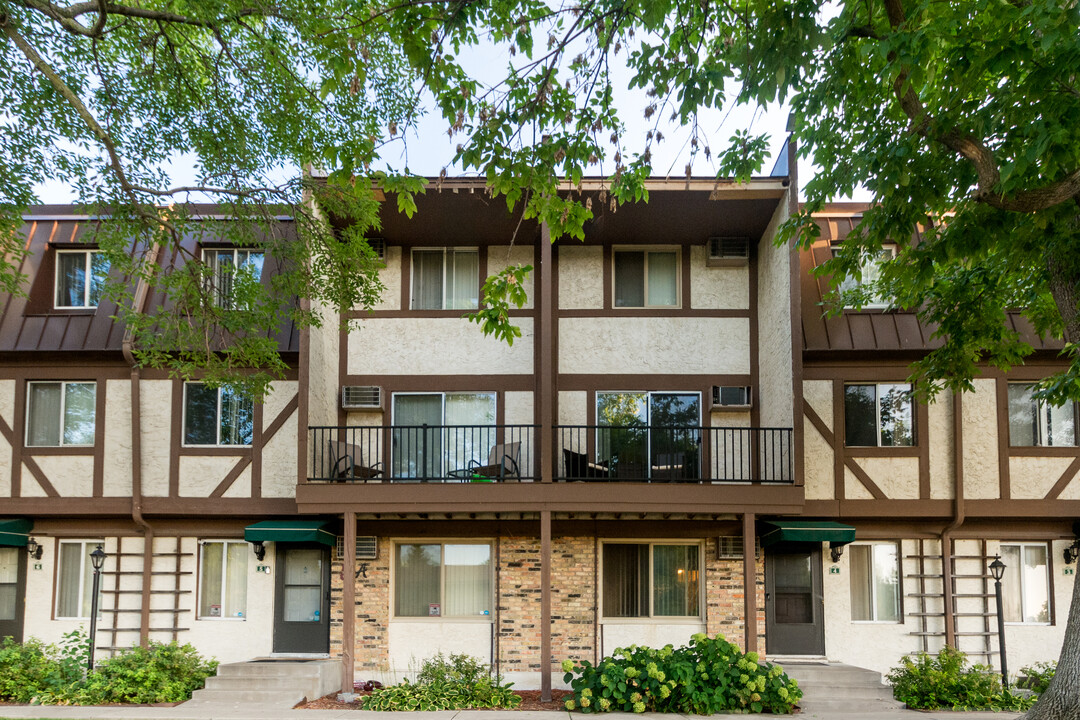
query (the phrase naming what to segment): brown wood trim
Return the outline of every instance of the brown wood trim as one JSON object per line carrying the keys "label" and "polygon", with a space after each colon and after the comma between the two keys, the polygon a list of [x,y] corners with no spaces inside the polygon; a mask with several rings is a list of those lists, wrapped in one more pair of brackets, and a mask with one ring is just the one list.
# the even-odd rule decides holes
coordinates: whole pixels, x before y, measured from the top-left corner
{"label": "brown wood trim", "polygon": [[482,245],[478,247],[478,264],[477,295],[481,305],[483,302],[483,287],[488,276],[489,258],[489,253],[490,247],[486,245]]}
{"label": "brown wood trim", "polygon": [[931,495],[930,463],[929,448],[929,417],[928,404],[921,402],[917,402],[914,409],[915,415],[914,419],[915,423],[916,448],[918,451],[919,497],[923,499],[930,499]]}
{"label": "brown wood trim", "polygon": [[833,416],[834,420],[833,443],[834,475],[834,499],[842,500],[846,497],[844,463],[846,450],[844,446],[846,439],[846,420],[844,412],[844,385],[842,380],[834,379],[832,384],[833,394]]}
{"label": "brown wood trim", "polygon": [[[299,371],[297,395],[297,412],[298,424],[297,431],[296,485],[306,482],[307,470],[306,462],[308,450],[308,434],[306,429],[309,423],[310,369],[311,361],[310,326],[306,324],[300,328],[299,346],[301,362]],[[301,306],[304,311],[310,311],[310,300],[301,300]],[[339,348],[339,356],[343,351]]]}
{"label": "brown wood trim", "polygon": [[172,498],[178,498],[180,481],[179,476],[179,461],[181,453],[183,430],[183,414],[182,416],[184,384],[181,380],[174,378],[172,384],[172,404],[170,441],[169,488],[168,495]]}
{"label": "brown wood trim", "polygon": [[756,598],[755,517],[754,513],[744,513],[742,525],[743,553],[743,576],[744,622],[744,647],[746,652],[757,652],[757,615]]}
{"label": "brown wood trim", "polygon": [[34,477],[49,498],[59,498],[59,494],[33,458],[28,456],[24,456],[21,461]]}
{"label": "brown wood trim", "polygon": [[999,469],[999,488],[1000,498],[1006,500],[1011,498],[1011,485],[1009,461],[1009,428],[1007,383],[1004,378],[998,378],[996,384],[997,420],[997,438]]}
{"label": "brown wood trim", "polygon": [[1010,457],[1080,457],[1080,447],[1076,446],[1009,446],[1008,453]]}
{"label": "brown wood trim", "polygon": [[539,667],[541,675],[541,700],[547,702],[551,700],[551,668],[552,664],[551,649],[551,583],[552,541],[551,514],[550,510],[542,510],[540,514],[541,616],[540,620],[541,628],[541,642]]}
{"label": "brown wood trim", "polygon": [[[692,309],[691,278],[691,246],[687,244],[680,245],[680,273],[679,282],[681,302],[680,303],[681,308],[688,310]],[[752,349],[755,346],[751,344]]]}
{"label": "brown wood trim", "polygon": [[1055,500],[1075,478],[1080,468],[1080,457],[1076,457],[1068,466],[1044,498],[1048,500]]}
{"label": "brown wood trim", "polygon": [[253,429],[251,463],[251,471],[249,497],[260,497],[262,482],[262,459],[266,441],[263,431],[264,411],[265,407],[263,403],[255,403],[253,410]]}
{"label": "brown wood trim", "polygon": [[613,310],[613,248],[609,243],[603,247],[602,255],[603,271],[603,309],[609,312]]}
{"label": "brown wood trim", "polygon": [[[951,519],[953,509],[951,500],[895,500],[861,499],[859,500],[809,500],[805,502],[803,515],[809,517],[852,518],[882,519],[887,520],[900,519],[933,520],[939,522]],[[925,537],[938,538],[940,533],[940,525],[926,532]]]}
{"label": "brown wood trim", "polygon": [[849,456],[871,458],[869,457],[885,458],[918,457],[922,455],[922,448],[918,445],[911,446],[877,447],[855,446],[845,446],[845,453]]}
{"label": "brown wood trim", "polygon": [[101,444],[96,442],[94,446],[24,446],[23,451],[24,457],[29,456],[72,456],[95,457],[97,453],[97,447]]}
{"label": "brown wood trim", "polygon": [[698,309],[676,308],[624,308],[602,309],[575,308],[559,310],[559,318],[615,318],[631,316],[636,317],[692,317],[715,318],[750,318],[755,317],[751,309]]}
{"label": "brown wood trim", "polygon": [[[253,462],[253,457],[242,457],[211,493],[209,497],[214,498],[221,498],[224,494],[233,484],[247,467]],[[251,494],[254,498],[254,493]]]}
{"label": "brown wood trim", "polygon": [[[24,442],[24,438],[15,439],[13,428],[7,425],[4,419],[0,416],[0,430],[8,441],[11,448],[11,498],[21,497],[22,493],[22,457]],[[25,428],[26,394],[26,384],[22,381],[16,381],[15,386],[13,416],[12,422],[15,427]]]}
{"label": "brown wood trim", "polygon": [[855,458],[851,457],[845,457],[844,462],[845,466],[850,470],[869,492],[873,495],[875,499],[881,500],[888,499],[885,494],[858,464]]}
{"label": "brown wood trim", "polygon": [[126,498],[50,497],[4,498],[4,514],[40,516],[46,517],[55,516],[90,516],[97,518],[114,515],[131,517],[131,500]]}
{"label": "brown wood trim", "polygon": [[965,502],[967,517],[1008,518],[1071,518],[1080,517],[1080,500],[1045,499],[1029,500],[1014,499],[1010,500],[977,500],[968,498]]}
{"label": "brown wood trim", "polygon": [[835,445],[835,440],[833,432],[827,427],[824,421],[810,405],[804,401],[802,405],[804,415],[818,431],[828,444]]}
{"label": "brown wood trim", "polygon": [[181,446],[178,450],[178,456],[199,456],[222,457],[243,457],[253,455],[253,445],[245,446],[236,445],[236,446]]}
{"label": "brown wood trim", "polygon": [[[655,391],[701,391],[714,385],[747,385],[751,383],[751,376],[746,374],[736,375],[660,374],[654,375],[632,374],[560,374],[558,378],[560,389],[570,391],[642,390]],[[709,398],[707,394],[702,397],[703,412],[709,412],[708,405]]]}
{"label": "brown wood trim", "polygon": [[[760,388],[760,367],[759,363],[760,355],[759,340],[760,336],[759,319],[760,310],[758,292],[758,256],[755,248],[751,244],[748,278],[748,329],[750,384],[751,388]],[[755,401],[751,406],[750,423],[754,428],[760,426],[760,415],[761,403]],[[792,421],[794,425],[797,405],[792,404]],[[689,257],[689,247],[684,249],[684,257]],[[689,279],[689,265],[687,261],[686,275]],[[753,462],[757,463],[759,458],[756,454]],[[688,303],[683,307],[689,307]]]}
{"label": "brown wood trim", "polygon": [[411,260],[412,246],[401,245],[402,253],[400,265],[401,266],[400,297],[400,309],[405,312],[411,308]]}
{"label": "brown wood trim", "polygon": [[[536,376],[532,374],[452,375],[406,375],[347,375],[342,378],[341,385],[349,385],[356,384],[381,386],[387,399],[394,393],[412,392],[509,391],[535,391]],[[388,405],[383,412],[390,412]],[[340,424],[345,424],[343,419]]]}
{"label": "brown wood trim", "polygon": [[[536,377],[534,402],[539,406],[538,421],[540,477],[542,483],[552,483],[555,458],[553,426],[556,418],[554,411],[554,386],[557,369],[553,348],[554,325],[553,312],[553,276],[554,256],[549,227],[546,222],[541,224],[539,263],[540,271],[539,281],[536,285],[539,297],[539,325],[536,329],[539,349],[539,364]],[[548,678],[544,686],[550,696],[550,672],[546,667],[550,659],[550,627],[546,625],[541,635],[548,643],[548,654],[543,654],[541,666],[542,676]],[[550,545],[547,560],[541,564],[550,576]],[[547,515],[547,527],[550,534],[550,515]],[[550,597],[546,595],[548,607],[550,613]]]}
{"label": "brown wood trim", "polygon": [[292,516],[297,514],[297,506],[294,500],[289,498],[181,498],[147,497],[144,501],[144,514],[163,515],[178,515],[182,516],[199,515],[252,517],[283,515]]}
{"label": "brown wood trim", "polygon": [[355,578],[357,525],[355,512],[346,510],[343,514],[343,548],[345,556],[341,559],[342,565],[342,641],[342,688],[353,688],[355,671],[356,623],[356,582]]}
{"label": "brown wood trim", "polygon": [[93,450],[93,470],[92,497],[103,497],[104,478],[105,445],[108,440],[106,433],[106,421],[108,385],[106,379],[96,382],[95,389],[95,442]]}
{"label": "brown wood trim", "polygon": [[[377,310],[369,312],[365,310],[349,310],[344,313],[345,317],[350,320],[382,319],[389,318],[453,318],[465,320],[468,310],[455,309],[451,310],[437,310],[433,309],[415,310]],[[510,317],[535,317],[538,313],[533,309],[511,309],[508,313]]]}
{"label": "brown wood trim", "polygon": [[[11,487],[12,498],[19,497],[21,493],[21,466],[25,466],[35,478],[48,497],[56,499],[60,496],[32,457],[22,455],[22,442],[14,439],[14,432],[4,419],[0,416],[0,432],[9,443],[13,451],[13,461]],[[16,383],[16,388],[25,387],[25,383]],[[16,417],[19,417],[19,405],[16,403]],[[87,455],[86,449],[82,450],[81,455]],[[16,390],[16,402],[18,403],[18,390]],[[20,481],[17,487],[16,478]],[[25,402],[25,390],[24,394],[23,402]]]}
{"label": "brown wood trim", "polygon": [[[351,379],[358,376],[348,375],[348,358],[350,347],[350,324],[339,314],[339,320],[341,324],[339,328],[338,355],[338,392],[341,392],[340,388],[348,384],[352,384]],[[347,414],[340,402],[336,402],[338,425],[345,425]],[[359,384],[381,384],[376,376],[376,382],[367,381]]]}
{"label": "brown wood trim", "polygon": [[[170,380],[174,379],[169,370],[150,368],[141,368],[140,371],[141,378],[145,380]],[[293,360],[291,365],[282,371],[282,376],[277,379],[288,381],[294,381],[298,380],[299,374],[299,368],[293,365],[298,364],[298,360]],[[122,374],[117,368],[117,376],[108,375],[108,379],[129,379],[130,369],[130,365],[126,365],[121,366],[126,369]],[[288,360],[291,355],[297,355],[294,353],[289,353],[281,352],[282,360]],[[197,378],[192,380],[197,381]]]}

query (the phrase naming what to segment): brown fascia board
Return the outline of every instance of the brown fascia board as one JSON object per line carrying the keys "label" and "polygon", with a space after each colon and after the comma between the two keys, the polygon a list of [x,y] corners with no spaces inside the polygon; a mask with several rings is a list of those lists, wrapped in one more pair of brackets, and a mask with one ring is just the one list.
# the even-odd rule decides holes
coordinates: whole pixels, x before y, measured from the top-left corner
{"label": "brown fascia board", "polygon": [[[88,214],[83,211],[84,206],[73,204],[62,205],[52,204],[31,206],[21,216],[23,220],[28,222],[37,221],[61,220],[72,221],[107,220],[111,217],[107,214]],[[191,210],[193,219],[202,220],[222,220],[231,219],[232,215],[222,212],[222,206],[218,204],[196,203],[184,205]],[[292,221],[293,217],[289,215],[276,215],[274,219],[280,221]],[[160,205],[158,209],[165,209],[170,206]]]}

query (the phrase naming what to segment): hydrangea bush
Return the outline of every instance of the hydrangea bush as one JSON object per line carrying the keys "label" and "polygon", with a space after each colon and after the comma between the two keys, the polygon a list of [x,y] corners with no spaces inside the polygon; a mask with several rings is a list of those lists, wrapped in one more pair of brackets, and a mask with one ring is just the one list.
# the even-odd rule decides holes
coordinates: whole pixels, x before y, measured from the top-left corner
{"label": "hydrangea bush", "polygon": [[577,665],[570,660],[563,661],[564,679],[575,693],[565,704],[567,710],[585,712],[663,712],[700,714],[704,715],[730,711],[790,713],[802,695],[796,681],[785,674],[780,666],[761,662],[756,652],[742,653],[740,648],[719,635],[711,639],[700,633],[692,636],[689,645],[675,649],[671,644],[659,649],[634,645],[617,650],[594,666],[586,660]]}

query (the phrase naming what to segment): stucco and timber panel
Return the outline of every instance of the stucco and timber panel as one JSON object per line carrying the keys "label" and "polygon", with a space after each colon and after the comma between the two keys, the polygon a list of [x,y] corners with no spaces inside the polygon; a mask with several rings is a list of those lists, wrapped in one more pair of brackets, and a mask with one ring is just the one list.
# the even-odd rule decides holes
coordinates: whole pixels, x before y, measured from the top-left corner
{"label": "stucco and timber panel", "polygon": [[560,309],[584,309],[599,310],[604,307],[604,279],[603,247],[572,245],[561,243],[556,247],[558,267],[558,304]]}
{"label": "stucco and timber panel", "polygon": [[774,241],[778,226],[788,218],[788,203],[780,203],[774,213],[767,229],[758,244],[757,270],[758,274],[757,305],[758,337],[758,376],[756,388],[760,423],[765,427],[791,427],[794,422],[792,379],[793,373],[792,322],[791,314],[792,300],[791,275],[794,250],[786,245],[777,247]]}
{"label": "stucco and timber panel", "polygon": [[998,432],[1007,432],[1007,428],[999,428],[996,393],[996,379],[974,379],[974,391],[964,394],[962,401],[962,415],[964,494],[966,499],[993,499],[1001,497],[1000,490],[999,451]]}

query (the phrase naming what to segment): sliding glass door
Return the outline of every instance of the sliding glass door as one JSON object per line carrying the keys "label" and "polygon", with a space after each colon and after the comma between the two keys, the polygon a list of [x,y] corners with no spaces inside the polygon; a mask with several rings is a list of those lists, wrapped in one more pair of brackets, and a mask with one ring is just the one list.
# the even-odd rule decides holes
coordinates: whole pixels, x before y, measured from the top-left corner
{"label": "sliding glass door", "polygon": [[494,424],[496,415],[495,393],[410,393],[394,395],[392,440],[393,448],[391,473],[394,478],[443,478],[453,473],[467,469],[472,461],[481,465],[485,462],[496,437]]}
{"label": "sliding glass door", "polygon": [[701,438],[700,419],[700,394],[665,392],[597,392],[597,461],[608,466],[616,477],[624,479],[645,479],[672,480],[697,478],[699,474],[699,455]]}

